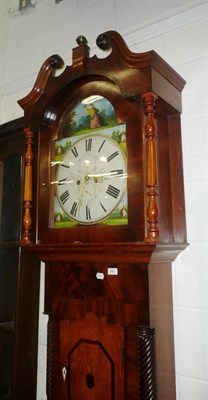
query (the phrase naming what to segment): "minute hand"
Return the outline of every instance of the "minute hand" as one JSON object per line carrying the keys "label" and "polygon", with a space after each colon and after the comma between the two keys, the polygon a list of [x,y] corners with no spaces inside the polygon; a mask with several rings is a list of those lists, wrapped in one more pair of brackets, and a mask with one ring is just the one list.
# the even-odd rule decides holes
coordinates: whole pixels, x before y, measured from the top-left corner
{"label": "minute hand", "polygon": [[95,177],[99,178],[104,177],[102,178],[117,177],[119,175],[121,177],[125,177],[128,175],[122,171],[124,170],[116,170],[114,171],[106,172],[94,174],[88,174],[88,177],[91,178],[97,178]]}

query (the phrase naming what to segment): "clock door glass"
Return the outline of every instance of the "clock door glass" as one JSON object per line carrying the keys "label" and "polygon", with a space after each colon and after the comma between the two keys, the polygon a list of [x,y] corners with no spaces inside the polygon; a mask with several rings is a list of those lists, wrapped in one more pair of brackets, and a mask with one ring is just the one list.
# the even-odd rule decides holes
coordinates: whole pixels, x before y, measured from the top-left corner
{"label": "clock door glass", "polygon": [[53,192],[52,217],[52,226],[55,228],[61,228],[68,227],[79,224],[84,225],[102,224],[113,225],[122,225],[128,223],[127,180],[126,151],[126,128],[125,123],[118,124],[114,109],[109,101],[100,97],[92,102],[92,98],[87,99],[67,114],[62,130],[62,139],[53,142],[53,146],[51,167],[51,181]]}

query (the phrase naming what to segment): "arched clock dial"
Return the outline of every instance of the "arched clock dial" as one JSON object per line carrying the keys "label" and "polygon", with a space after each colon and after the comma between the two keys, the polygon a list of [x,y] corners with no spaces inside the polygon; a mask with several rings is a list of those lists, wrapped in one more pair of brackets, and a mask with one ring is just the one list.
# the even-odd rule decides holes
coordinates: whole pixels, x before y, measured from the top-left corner
{"label": "arched clock dial", "polygon": [[118,144],[115,141],[104,135],[93,134],[85,136],[77,141],[67,150],[58,167],[56,179],[56,192],[58,200],[63,211],[73,220],[80,224],[95,224],[109,216],[118,205],[122,198],[126,188],[127,179],[126,158]]}

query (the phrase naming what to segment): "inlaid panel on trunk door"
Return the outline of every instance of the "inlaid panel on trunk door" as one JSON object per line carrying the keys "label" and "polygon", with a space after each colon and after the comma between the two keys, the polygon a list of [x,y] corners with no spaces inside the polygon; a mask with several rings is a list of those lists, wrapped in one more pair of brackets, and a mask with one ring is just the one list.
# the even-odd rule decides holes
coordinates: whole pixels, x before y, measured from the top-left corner
{"label": "inlaid panel on trunk door", "polygon": [[89,313],[84,319],[80,319],[73,321],[65,320],[60,322],[60,332],[61,350],[60,359],[61,381],[61,400],[78,400],[82,399],[89,400],[97,400],[101,397],[106,400],[124,400],[124,366],[122,354],[124,345],[123,328],[120,324],[107,325],[105,319],[97,319],[93,313]]}

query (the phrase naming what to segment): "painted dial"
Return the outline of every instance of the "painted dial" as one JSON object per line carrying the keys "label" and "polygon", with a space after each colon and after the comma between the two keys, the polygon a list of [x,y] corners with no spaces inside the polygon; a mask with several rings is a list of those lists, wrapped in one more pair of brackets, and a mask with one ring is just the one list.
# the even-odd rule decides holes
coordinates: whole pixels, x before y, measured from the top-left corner
{"label": "painted dial", "polygon": [[118,144],[113,140],[108,137],[101,135],[88,135],[74,143],[65,154],[58,168],[56,180],[56,191],[59,202],[64,212],[73,220],[81,224],[94,224],[108,217],[120,202],[123,196],[126,186],[127,179],[126,166],[126,160],[124,155]]}

